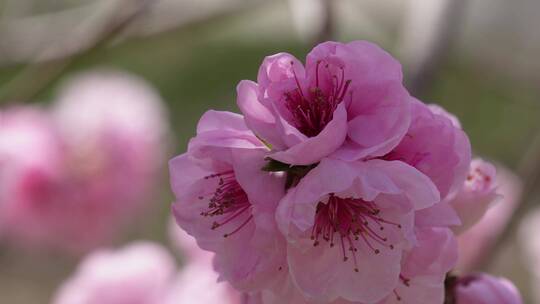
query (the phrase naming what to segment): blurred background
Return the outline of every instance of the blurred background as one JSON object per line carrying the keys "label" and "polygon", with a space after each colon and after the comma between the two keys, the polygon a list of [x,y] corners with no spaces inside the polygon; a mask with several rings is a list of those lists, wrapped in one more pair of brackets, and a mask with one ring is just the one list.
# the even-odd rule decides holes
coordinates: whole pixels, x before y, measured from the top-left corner
{"label": "blurred background", "polygon": [[[169,157],[183,152],[201,114],[209,108],[236,111],[236,84],[243,79],[255,79],[258,68],[264,56],[284,51],[301,58],[319,41],[330,40],[346,41],[364,39],[378,43],[403,63],[406,83],[412,94],[425,102],[440,104],[458,117],[471,140],[475,154],[498,164],[514,174],[516,207],[515,214],[482,262],[473,267],[510,278],[518,285],[527,303],[540,303],[533,295],[535,268],[529,265],[527,243],[534,242],[520,231],[520,226],[537,203],[540,175],[540,33],[540,1],[534,0],[328,0],[36,0],[0,0],[0,110],[23,104],[53,107],[65,83],[78,73],[94,69],[120,70],[133,75],[157,92],[164,102],[171,132],[160,164]],[[58,285],[74,271],[78,256],[46,250],[25,250],[0,240],[0,302],[16,304],[47,303]],[[148,197],[144,215],[131,222],[121,236],[115,237],[113,243],[122,244],[134,239],[148,239],[166,244],[171,196],[164,166],[153,180],[159,180],[157,194]]]}

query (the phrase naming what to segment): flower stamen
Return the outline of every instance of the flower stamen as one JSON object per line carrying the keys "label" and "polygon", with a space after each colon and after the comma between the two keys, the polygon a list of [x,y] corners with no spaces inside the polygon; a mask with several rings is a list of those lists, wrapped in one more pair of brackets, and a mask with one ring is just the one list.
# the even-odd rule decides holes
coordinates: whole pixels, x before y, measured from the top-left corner
{"label": "flower stamen", "polygon": [[246,226],[253,219],[253,215],[251,213],[252,206],[245,192],[238,183],[233,171],[229,170],[224,172],[209,175],[203,178],[206,180],[218,179],[216,188],[209,197],[199,196],[200,200],[208,199],[208,207],[205,211],[201,212],[201,216],[208,217],[223,217],[218,221],[214,221],[210,229],[215,230],[247,214],[250,214],[241,224],[230,232],[223,235],[226,238],[236,233]]}
{"label": "flower stamen", "polygon": [[[385,249],[394,250],[394,245],[389,243],[388,237],[382,234],[385,227],[401,228],[400,224],[392,222],[383,218],[381,210],[377,208],[374,202],[368,202],[361,199],[349,198],[342,198],[338,197],[334,194],[330,194],[327,202],[319,202],[316,212],[314,225],[311,233],[311,239],[314,247],[318,247],[321,238],[329,243],[330,248],[334,247],[335,234],[337,236],[341,246],[341,252],[344,262],[349,261],[351,255],[353,261],[355,273],[359,271],[357,263],[356,253],[358,252],[358,241],[365,246],[375,254],[380,254],[381,250]],[[380,229],[373,229],[377,227]]]}
{"label": "flower stamen", "polygon": [[[343,67],[339,66],[341,73],[338,75],[331,75],[328,91],[325,93],[321,87],[320,66],[323,62],[319,60],[316,65],[315,86],[310,88],[307,91],[308,96],[304,95],[304,91],[294,69],[294,62],[291,61],[292,71],[295,80],[296,88],[288,92],[284,93],[285,105],[288,110],[291,114],[292,124],[305,135],[310,137],[317,136],[333,118],[333,113],[339,104],[343,101],[350,86],[351,80],[345,80],[345,72]],[[331,73],[329,64],[325,63],[324,67]]]}

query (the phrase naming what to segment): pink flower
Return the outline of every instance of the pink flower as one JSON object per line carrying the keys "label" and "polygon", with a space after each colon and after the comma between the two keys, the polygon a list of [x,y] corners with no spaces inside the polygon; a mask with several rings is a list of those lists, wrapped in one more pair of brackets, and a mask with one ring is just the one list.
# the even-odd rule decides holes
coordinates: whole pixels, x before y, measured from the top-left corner
{"label": "pink flower", "polygon": [[[454,197],[465,181],[471,158],[470,144],[457,119],[440,107],[428,106],[409,96],[402,84],[401,67],[390,55],[368,42],[356,41],[346,44],[329,42],[318,45],[308,54],[305,67],[293,56],[283,53],[266,58],[260,68],[257,83],[243,80],[238,86],[238,104],[245,117],[223,112],[208,112],[201,120],[187,153],[170,161],[172,185],[177,201],[173,208],[178,224],[196,239],[201,248],[215,252],[215,265],[220,277],[245,291],[257,291],[256,299],[264,303],[338,303],[388,304],[401,301],[430,304],[444,301],[444,277],[457,261],[457,245],[450,228],[462,222],[448,200]],[[233,227],[221,237],[215,232],[227,226]],[[282,236],[275,232],[274,216]]]}
{"label": "pink flower", "polygon": [[325,157],[335,153],[343,158],[354,160],[363,158],[383,156],[396,146],[406,132],[410,122],[409,95],[402,84],[402,74],[400,64],[386,52],[375,45],[364,41],[356,41],[345,44],[334,42],[326,42],[317,46],[308,54],[305,67],[290,54],[282,53],[267,57],[261,65],[256,83],[245,80],[238,85],[238,104],[245,117],[246,124],[260,137],[272,146],[273,151],[270,158],[286,163],[296,165],[307,165],[316,163]]}
{"label": "pink flower", "polygon": [[330,302],[339,298],[353,302],[372,303],[377,302],[391,294],[398,285],[401,271],[401,262],[407,249],[415,243],[414,217],[415,211],[429,207],[439,201],[439,193],[429,178],[403,162],[395,161],[372,160],[361,162],[347,162],[331,159],[323,159],[318,166],[308,173],[295,188],[290,189],[278,207],[277,218],[280,229],[288,240],[287,250],[288,262],[292,279],[306,299]]}
{"label": "pink flower", "polygon": [[99,250],[87,256],[79,266],[76,273],[61,286],[54,298],[52,303],[57,304],[163,304],[163,295],[167,292],[176,270],[175,263],[167,251],[159,245],[145,242],[138,242],[115,251],[109,250]]}
{"label": "pink flower", "polygon": [[159,175],[164,163],[167,146],[168,119],[160,97],[147,83],[133,75],[111,71],[103,71],[79,75],[69,81],[60,93],[53,113],[58,123],[66,144],[71,151],[70,170],[74,172],[74,178],[82,180],[87,192],[107,198],[107,204],[116,205],[126,214],[132,213],[151,200],[159,180]]}
{"label": "pink flower", "polygon": [[177,201],[172,207],[177,223],[197,240],[198,245],[202,248],[216,253],[214,262],[215,268],[222,278],[241,290],[250,291],[266,288],[283,273],[285,253],[283,237],[278,232],[274,218],[275,209],[284,192],[284,180],[281,176],[261,171],[265,163],[266,148],[246,127],[241,116],[234,113],[209,111],[201,119],[197,128],[197,136],[190,141],[188,152],[170,161],[171,185]]}
{"label": "pink flower", "polygon": [[119,73],[96,73],[75,78],[63,91],[52,113],[27,114],[33,110],[3,113],[1,131],[0,161],[10,164],[0,169],[0,195],[6,203],[2,203],[0,214],[2,229],[11,240],[26,246],[38,246],[78,253],[110,241],[149,203],[158,181],[166,147],[165,136],[167,131],[161,103],[158,96],[139,79]]}
{"label": "pink flower", "polygon": [[499,278],[483,274],[476,274],[461,278],[455,283],[454,290],[455,304],[518,304],[523,303],[518,290],[511,282],[503,278]]}
{"label": "pink flower", "polygon": [[[46,193],[31,193],[34,191],[45,190],[46,179],[55,179],[63,151],[60,140],[53,123],[49,118],[46,112],[39,108],[27,107],[16,107],[0,112],[0,196],[2,204],[12,204],[19,198],[23,200],[23,196],[40,195]],[[30,151],[38,151],[41,153],[27,153]]]}
{"label": "pink flower", "polygon": [[57,220],[50,212],[50,205],[55,203],[58,197],[58,185],[63,177],[63,162],[65,153],[60,139],[52,122],[46,112],[40,109],[31,107],[20,107],[6,110],[0,113],[0,230],[8,240],[22,244],[29,243],[43,243],[46,239],[55,238],[54,233],[48,230],[49,226],[55,225]]}
{"label": "pink flower", "polygon": [[501,166],[497,166],[497,174],[494,179],[496,182],[496,192],[499,199],[488,209],[483,217],[478,222],[458,236],[459,251],[460,256],[457,269],[463,271],[469,271],[473,270],[481,263],[485,256],[491,253],[491,248],[493,244],[504,230],[515,210],[521,201],[522,187],[522,183],[520,179],[508,169]]}
{"label": "pink flower", "polygon": [[[171,304],[186,303],[209,304],[221,303],[226,304],[257,304],[259,297],[240,293],[224,282],[218,282],[218,275],[212,268],[211,259],[193,259],[180,272],[176,273],[176,266],[170,254],[161,246],[150,242],[136,242],[118,250],[99,250],[90,254],[81,262],[76,273],[59,288],[52,303],[57,304]],[[184,240],[189,243],[189,236]]]}
{"label": "pink flower", "polygon": [[501,196],[497,194],[496,170],[493,165],[480,159],[474,159],[471,163],[468,175],[460,190],[450,203],[460,217],[462,225],[455,228],[454,231],[460,233],[467,230],[480,220],[494,201]]}
{"label": "pink flower", "polygon": [[411,108],[412,121],[407,133],[401,142],[391,152],[383,157],[387,160],[399,160],[409,164],[428,176],[435,184],[439,190],[442,199],[454,195],[461,187],[467,175],[471,159],[471,148],[467,135],[462,131],[456,118],[451,116],[441,107],[428,106],[417,100],[413,100]]}

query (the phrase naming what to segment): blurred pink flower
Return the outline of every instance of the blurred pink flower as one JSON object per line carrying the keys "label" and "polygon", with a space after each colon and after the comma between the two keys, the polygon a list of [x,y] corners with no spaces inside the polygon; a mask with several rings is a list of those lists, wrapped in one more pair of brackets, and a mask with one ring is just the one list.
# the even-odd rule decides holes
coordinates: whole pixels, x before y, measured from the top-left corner
{"label": "blurred pink flower", "polygon": [[459,278],[454,287],[455,304],[519,304],[523,303],[519,292],[513,283],[503,278],[499,278],[484,274],[475,274],[460,278]]}
{"label": "blurred pink flower", "polygon": [[214,265],[221,278],[229,282],[235,287],[245,291],[252,291],[267,287],[270,283],[278,278],[285,261],[284,241],[277,229],[274,218],[274,212],[278,202],[284,194],[284,178],[261,170],[265,163],[266,148],[246,127],[241,116],[227,112],[208,111],[202,117],[197,128],[197,136],[190,141],[188,152],[170,160],[171,185],[177,201],[172,207],[177,223],[197,240],[198,245],[203,249],[216,253]]}
{"label": "blurred pink flower", "polygon": [[118,250],[98,250],[88,255],[80,264],[75,274],[60,287],[53,299],[52,304],[163,304],[163,297],[168,291],[176,271],[176,267],[174,261],[168,252],[159,245],[147,242],[137,242]]}
{"label": "blurred pink flower", "polygon": [[[243,294],[235,290],[227,283],[218,281],[218,274],[212,269],[211,256],[198,249],[206,259],[201,258],[190,260],[177,274],[176,266],[172,257],[163,247],[155,243],[139,241],[130,244],[118,250],[98,250],[88,255],[80,264],[75,274],[63,283],[54,296],[52,304],[185,304],[193,303],[202,304],[256,304],[261,303],[258,295],[254,296]],[[186,235],[183,239],[184,244],[190,246],[195,244],[195,240]]]}
{"label": "blurred pink flower", "polygon": [[22,243],[27,242],[41,242],[55,234],[47,229],[59,221],[50,209],[56,208],[63,177],[63,165],[65,154],[61,140],[56,131],[54,124],[44,110],[28,106],[8,109],[0,113],[0,230],[5,238]]}
{"label": "blurred pink flower", "polygon": [[148,203],[158,182],[161,168],[164,163],[167,148],[168,120],[161,99],[147,83],[135,76],[121,72],[103,71],[84,74],[74,77],[64,87],[59,96],[53,113],[66,144],[71,152],[69,168],[75,180],[79,180],[88,194],[103,197],[108,205],[116,205],[125,213],[129,213],[139,205]]}
{"label": "blurred pink flower", "polygon": [[431,206],[439,201],[439,193],[429,178],[403,162],[395,161],[372,160],[363,162],[347,162],[330,159],[323,159],[318,166],[309,172],[295,188],[290,189],[279,205],[276,215],[280,229],[289,241],[287,249],[288,262],[292,279],[306,299],[330,302],[339,298],[366,303],[373,303],[381,300],[393,292],[399,283],[402,259],[405,251],[415,243],[414,212]]}
{"label": "blurred pink flower", "polygon": [[396,146],[407,130],[410,120],[409,100],[410,96],[402,84],[402,73],[400,64],[386,52],[377,46],[365,41],[354,41],[349,43],[327,42],[318,45],[308,54],[305,67],[293,55],[281,53],[265,58],[259,70],[257,83],[245,80],[238,84],[238,104],[245,117],[246,124],[260,137],[272,146],[273,152],[271,158],[285,163],[297,165],[307,165],[315,163],[339,150],[336,154],[342,158],[352,160],[370,157],[383,156]]}
{"label": "blurred pink flower", "polygon": [[[469,229],[458,236],[459,252],[460,255],[458,263],[457,269],[463,271],[470,271],[475,269],[482,260],[485,255],[489,254],[491,247],[498,237],[504,230],[515,210],[521,201],[522,187],[522,183],[520,179],[508,169],[498,165],[497,170],[497,175],[493,179],[489,187],[493,189],[487,192],[489,197],[498,197],[498,200],[492,204],[480,201],[478,203],[490,207],[476,224]],[[473,200],[469,203],[476,203]]]}
{"label": "blurred pink flower", "polygon": [[39,115],[9,113],[3,114],[0,132],[9,134],[1,138],[0,161],[10,164],[1,168],[0,176],[9,175],[9,179],[0,178],[0,194],[7,203],[1,203],[1,228],[11,240],[26,246],[40,246],[70,251],[78,253],[110,241],[150,202],[157,185],[166,150],[167,122],[160,99],[142,80],[122,73],[102,72],[75,77],[63,90],[52,114],[43,112]]}
{"label": "blurred pink flower", "polygon": [[461,221],[461,225],[456,227],[454,231],[459,234],[469,229],[482,218],[488,209],[496,199],[501,197],[497,193],[496,168],[490,163],[480,159],[475,159],[471,162],[468,175],[460,190],[454,198],[450,202],[451,206],[455,209]]}

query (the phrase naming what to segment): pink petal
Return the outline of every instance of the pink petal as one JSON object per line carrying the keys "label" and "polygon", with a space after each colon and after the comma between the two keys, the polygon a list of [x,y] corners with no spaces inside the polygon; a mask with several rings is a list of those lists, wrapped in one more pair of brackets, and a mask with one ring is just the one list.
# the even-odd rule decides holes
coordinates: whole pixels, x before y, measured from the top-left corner
{"label": "pink petal", "polygon": [[215,131],[228,131],[249,132],[249,130],[245,124],[242,116],[238,114],[230,112],[209,110],[210,111],[205,112],[199,121],[197,127],[197,133],[199,134],[204,132]]}
{"label": "pink petal", "polygon": [[[289,54],[285,53],[279,53],[274,55],[266,57],[260,67],[257,80],[258,84],[265,90],[271,83],[279,82],[290,79],[293,79],[294,75],[293,72],[293,68],[297,75],[303,75],[305,74],[303,66],[301,62],[293,56]],[[290,65],[292,61],[293,65]]]}
{"label": "pink petal", "polygon": [[366,303],[372,303],[380,300],[391,292],[397,285],[400,268],[401,252],[397,250],[384,250],[378,255],[367,249],[356,261],[360,272],[355,272],[350,261],[344,264],[340,246],[326,249],[310,245],[305,249],[301,249],[293,245],[289,245],[288,250],[289,264],[293,280],[307,299],[330,302],[341,296],[344,300]]}
{"label": "pink petal", "polygon": [[323,130],[320,134],[314,137],[308,138],[301,142],[284,151],[277,152],[270,155],[271,158],[286,163],[294,165],[309,165],[315,163],[324,157],[327,156],[336,150],[344,141],[346,134],[347,127],[346,120],[347,114],[343,104],[340,104],[336,109],[332,120]]}
{"label": "pink petal", "polygon": [[285,146],[276,129],[276,119],[268,108],[259,102],[259,89],[257,84],[251,81],[244,80],[239,83],[237,87],[237,103],[240,109],[245,116],[245,122],[257,135],[272,145],[276,149],[283,149]]}
{"label": "pink petal", "polygon": [[263,150],[249,150],[232,150],[233,166],[237,180],[247,194],[251,203],[261,211],[274,211],[278,203],[285,194],[285,177],[280,173],[269,173],[262,171],[263,166],[268,162],[265,159],[267,152]]}
{"label": "pink petal", "polygon": [[191,192],[190,189],[195,183],[211,173],[211,172],[203,169],[199,166],[195,164],[192,158],[187,154],[183,154],[174,158],[169,161],[169,171],[171,184],[171,188],[177,197],[182,197],[186,196],[186,194]]}
{"label": "pink petal", "polygon": [[415,225],[419,227],[442,227],[457,226],[461,225],[461,221],[458,215],[452,206],[447,202],[443,201],[432,206],[428,208],[423,209],[416,212],[415,219]]}
{"label": "pink petal", "polygon": [[413,278],[409,281],[409,286],[401,286],[395,290],[398,295],[392,294],[379,304],[401,304],[405,303],[424,304],[428,304],[443,303],[445,295],[444,286],[444,281],[445,275],[420,276]]}
{"label": "pink petal", "polygon": [[414,168],[402,162],[396,161],[373,160],[366,162],[375,168],[375,169],[385,173],[402,191],[414,205],[416,209],[423,209],[431,206],[440,201],[440,199],[438,190],[429,178]]}
{"label": "pink petal", "polygon": [[411,109],[413,117],[410,127],[407,134],[395,149],[384,158],[404,161],[430,177],[438,188],[443,199],[452,194],[460,188],[467,174],[471,156],[471,150],[468,138],[462,130],[455,127],[449,119],[444,116],[432,113],[426,105],[417,100],[413,100]]}
{"label": "pink petal", "polygon": [[[348,137],[351,141],[350,145],[353,145],[357,150],[354,155],[349,155],[348,158],[358,159],[370,156],[372,157],[383,156],[392,150],[400,141],[406,133],[410,123],[410,111],[408,94],[400,83],[390,84],[383,83],[369,88],[359,88],[363,94],[362,98],[377,101],[372,105],[366,105],[362,108],[358,107],[357,113],[349,113],[349,122]],[[345,159],[345,155],[338,154]],[[360,103],[357,99],[354,103]]]}

